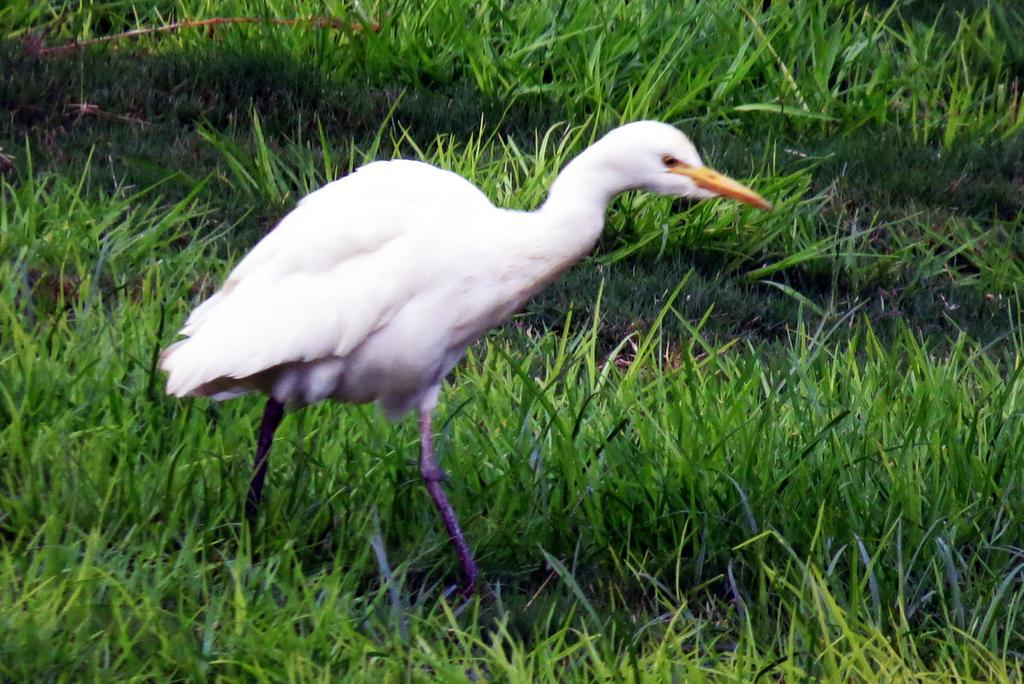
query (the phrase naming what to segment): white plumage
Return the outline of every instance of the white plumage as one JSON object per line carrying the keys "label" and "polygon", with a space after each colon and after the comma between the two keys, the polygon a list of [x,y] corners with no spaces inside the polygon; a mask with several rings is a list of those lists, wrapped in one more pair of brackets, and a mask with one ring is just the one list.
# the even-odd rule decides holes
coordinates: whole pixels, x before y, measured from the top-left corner
{"label": "white plumage", "polygon": [[[469,322],[448,304],[454,290],[481,286],[481,263],[471,256],[488,230],[486,212],[496,210],[481,192],[459,176],[415,161],[376,162],[309,195],[233,269],[222,289],[193,311],[181,333],[189,338],[170,347],[164,357],[163,368],[169,372],[168,392],[175,395],[196,394],[225,398],[258,388],[285,403],[308,404],[330,396],[349,401],[381,400],[391,413],[410,408],[435,376],[448,348],[438,338]],[[481,232],[466,231],[463,240],[457,239],[460,228],[480,221]],[[446,249],[453,243],[462,245],[461,255]]]}
{"label": "white plumage", "polygon": [[[202,395],[223,399],[259,389],[279,404],[304,405],[328,398],[352,402],[378,401],[391,418],[419,408],[422,429],[429,431],[429,415],[436,402],[440,383],[472,343],[592,249],[601,232],[606,205],[614,195],[629,189],[644,189],[666,195],[705,198],[723,194],[766,209],[769,205],[753,191],[705,167],[687,137],[667,124],[641,121],[613,130],[566,166],[553,185],[547,200],[536,212],[497,209],[474,185],[452,173],[414,161],[375,162],[310,194],[241,260],[220,290],[195,309],[180,332],[186,338],[167,348],[161,367],[169,373],[167,391],[175,396]],[[448,527],[457,548],[462,537],[453,521]],[[463,567],[472,582],[475,577],[463,556]],[[424,474],[430,484],[425,441]]]}

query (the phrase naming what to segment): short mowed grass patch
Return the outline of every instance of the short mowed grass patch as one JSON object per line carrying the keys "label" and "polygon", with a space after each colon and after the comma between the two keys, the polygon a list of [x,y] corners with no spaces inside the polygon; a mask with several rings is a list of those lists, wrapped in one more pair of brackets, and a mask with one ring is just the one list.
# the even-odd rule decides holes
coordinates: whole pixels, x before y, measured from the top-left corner
{"label": "short mowed grass patch", "polygon": [[[150,2],[40,3],[16,0],[0,8],[0,651],[0,677],[14,681],[152,680],[441,681],[957,680],[1021,681],[1024,649],[1024,439],[1020,304],[1024,178],[1021,96],[1024,14],[1009,3],[744,2],[380,3]],[[725,202],[689,204],[633,194],[614,202],[597,253],[471,350],[442,394],[437,444],[453,504],[478,555],[487,591],[467,602],[445,597],[458,565],[417,473],[415,426],[388,423],[371,407],[315,406],[289,416],[278,434],[259,529],[241,523],[261,402],[253,397],[224,403],[166,398],[156,361],[189,310],[301,195],[371,159],[409,155],[466,175],[500,206],[537,206],[560,165],[621,120],[668,120],[690,132],[709,163],[751,184],[777,205],[766,215]],[[217,16],[300,20],[173,31],[51,53],[45,49],[138,28]]]}

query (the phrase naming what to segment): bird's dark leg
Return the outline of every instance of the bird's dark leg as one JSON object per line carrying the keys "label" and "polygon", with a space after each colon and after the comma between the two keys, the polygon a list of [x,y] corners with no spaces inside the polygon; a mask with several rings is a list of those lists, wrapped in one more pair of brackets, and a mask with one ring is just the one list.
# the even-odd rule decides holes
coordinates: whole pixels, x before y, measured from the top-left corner
{"label": "bird's dark leg", "polygon": [[443,520],[460,561],[465,579],[464,594],[469,595],[475,590],[478,572],[472,553],[460,529],[457,518],[440,483],[445,479],[445,474],[437,464],[433,449],[431,410],[421,410],[419,419],[421,450],[420,470],[426,487]]}
{"label": "bird's dark leg", "polygon": [[245,506],[246,519],[251,523],[255,520],[259,503],[261,499],[269,454],[274,434],[284,415],[284,405],[271,397],[266,403],[258,434],[257,449],[253,469],[253,474]]}

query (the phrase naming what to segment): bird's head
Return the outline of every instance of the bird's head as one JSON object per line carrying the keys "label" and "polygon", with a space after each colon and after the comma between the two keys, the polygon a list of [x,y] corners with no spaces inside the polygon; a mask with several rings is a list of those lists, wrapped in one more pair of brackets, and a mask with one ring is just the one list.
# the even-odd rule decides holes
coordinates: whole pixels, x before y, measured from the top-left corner
{"label": "bird's head", "polygon": [[640,121],[616,128],[604,136],[599,144],[608,162],[617,172],[630,179],[630,187],[669,196],[705,199],[721,196],[731,198],[762,209],[771,209],[771,204],[751,189],[724,175],[705,166],[695,148],[686,135],[670,125],[653,121]]}

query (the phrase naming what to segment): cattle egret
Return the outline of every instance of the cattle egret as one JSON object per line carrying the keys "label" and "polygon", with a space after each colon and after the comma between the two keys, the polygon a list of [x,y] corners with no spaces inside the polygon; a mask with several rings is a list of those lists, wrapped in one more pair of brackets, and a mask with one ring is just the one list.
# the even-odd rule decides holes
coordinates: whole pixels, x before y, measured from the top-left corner
{"label": "cattle egret", "polygon": [[458,175],[420,162],[401,160],[371,163],[307,196],[231,270],[222,288],[194,309],[179,334],[185,337],[164,351],[161,366],[168,374],[167,393],[227,399],[255,390],[269,395],[260,427],[246,514],[251,521],[260,501],[272,438],[286,407],[301,407],[327,398],[356,403],[377,401],[392,420],[415,408],[419,415],[421,475],[460,559],[467,594],[476,587],[477,567],[441,484],[445,477],[433,453],[431,419],[442,381],[476,339],[506,318],[593,248],[602,230],[606,205],[618,193],[637,188],[668,196],[699,199],[726,196],[765,210],[771,205],[752,190],[704,166],[689,138],[670,125],[645,120],[615,128],[569,163],[556,178],[543,205],[532,213],[496,208],[479,189]]}

